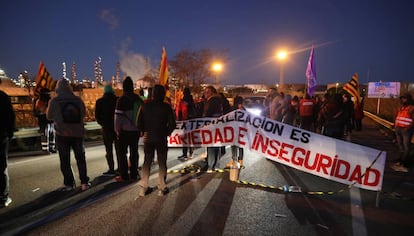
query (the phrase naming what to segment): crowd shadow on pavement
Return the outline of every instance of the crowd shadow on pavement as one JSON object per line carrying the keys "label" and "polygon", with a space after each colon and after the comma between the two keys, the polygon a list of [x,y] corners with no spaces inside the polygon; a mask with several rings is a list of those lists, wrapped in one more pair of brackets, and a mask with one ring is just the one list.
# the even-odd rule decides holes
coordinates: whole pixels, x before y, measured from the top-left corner
{"label": "crowd shadow on pavement", "polygon": [[115,177],[111,176],[99,176],[91,181],[91,188],[83,192],[79,186],[70,191],[63,191],[59,188],[43,195],[32,201],[8,211],[0,215],[0,235],[13,229],[23,228],[28,227],[35,222],[48,217],[52,217],[57,212],[69,209],[74,205],[87,201],[120,189],[135,182],[124,182],[120,183],[111,181]]}

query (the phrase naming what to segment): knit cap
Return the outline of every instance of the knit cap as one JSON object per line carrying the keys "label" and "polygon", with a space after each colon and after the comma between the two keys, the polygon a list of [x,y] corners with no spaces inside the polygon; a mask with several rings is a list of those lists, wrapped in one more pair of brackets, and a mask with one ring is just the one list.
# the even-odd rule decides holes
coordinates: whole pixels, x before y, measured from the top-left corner
{"label": "knit cap", "polygon": [[111,85],[105,85],[104,88],[104,93],[114,93],[114,91]]}

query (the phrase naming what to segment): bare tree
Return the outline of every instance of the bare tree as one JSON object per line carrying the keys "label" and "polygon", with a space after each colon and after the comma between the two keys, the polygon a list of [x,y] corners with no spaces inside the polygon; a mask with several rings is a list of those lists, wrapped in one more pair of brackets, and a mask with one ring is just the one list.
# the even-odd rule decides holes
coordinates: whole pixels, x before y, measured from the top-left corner
{"label": "bare tree", "polygon": [[184,49],[176,54],[173,59],[169,61],[169,68],[171,72],[171,76],[175,77],[176,81],[178,87],[187,86],[196,87],[201,84],[205,83],[206,79],[213,76],[211,68],[212,63],[216,60],[220,60],[222,63],[226,63],[227,59],[227,50],[218,50],[204,49],[196,50]]}

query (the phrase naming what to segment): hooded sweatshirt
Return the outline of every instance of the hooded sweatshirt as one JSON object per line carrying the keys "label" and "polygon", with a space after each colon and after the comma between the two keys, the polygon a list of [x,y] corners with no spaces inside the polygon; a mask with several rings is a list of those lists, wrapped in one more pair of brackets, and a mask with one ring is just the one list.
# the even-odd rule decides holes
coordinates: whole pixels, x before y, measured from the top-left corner
{"label": "hooded sweatshirt", "polygon": [[[57,83],[55,88],[56,96],[51,99],[48,106],[47,113],[47,119],[54,121],[56,134],[57,136],[74,137],[84,137],[85,131],[84,127],[85,107],[84,103],[81,98],[77,96],[73,93],[72,88],[69,83],[66,79],[60,79]],[[63,112],[65,112],[66,107],[68,104],[72,106],[76,107],[79,112],[80,119],[78,121],[69,123],[64,120]]]}
{"label": "hooded sweatshirt", "polygon": [[138,124],[140,131],[144,131],[144,143],[165,143],[166,145],[167,136],[170,135],[175,128],[176,125],[175,118],[173,111],[171,107],[168,103],[164,102],[165,94],[165,90],[164,86],[160,85],[155,85],[153,92],[153,100],[143,106],[139,113],[138,120]]}
{"label": "hooded sweatshirt", "polygon": [[115,131],[118,136],[123,132],[137,132],[139,131],[136,123],[138,110],[144,102],[138,95],[134,93],[133,81],[130,77],[126,77],[123,83],[123,94],[117,101],[115,112],[115,118],[114,122],[115,127]]}

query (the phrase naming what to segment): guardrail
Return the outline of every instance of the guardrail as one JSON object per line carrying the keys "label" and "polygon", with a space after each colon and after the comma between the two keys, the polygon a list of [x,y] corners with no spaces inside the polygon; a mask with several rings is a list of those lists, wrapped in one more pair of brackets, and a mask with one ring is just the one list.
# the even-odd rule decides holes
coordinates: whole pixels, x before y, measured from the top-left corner
{"label": "guardrail", "polygon": [[[14,133],[14,139],[19,139],[35,137],[41,136],[40,135],[38,126],[37,128],[25,128],[17,129],[19,130]],[[85,127],[86,131],[98,130],[102,127],[95,121],[92,122],[87,122],[85,123]]]}
{"label": "guardrail", "polygon": [[364,114],[368,117],[375,121],[377,123],[394,132],[395,131],[394,127],[394,123],[381,118],[369,112],[365,111],[364,110]]}
{"label": "guardrail", "polygon": [[[365,111],[364,110],[364,114],[368,117],[371,118],[375,122],[386,128],[390,131],[394,133],[395,132],[394,123],[381,118],[369,112]],[[414,135],[411,140],[411,141],[414,145]]]}

